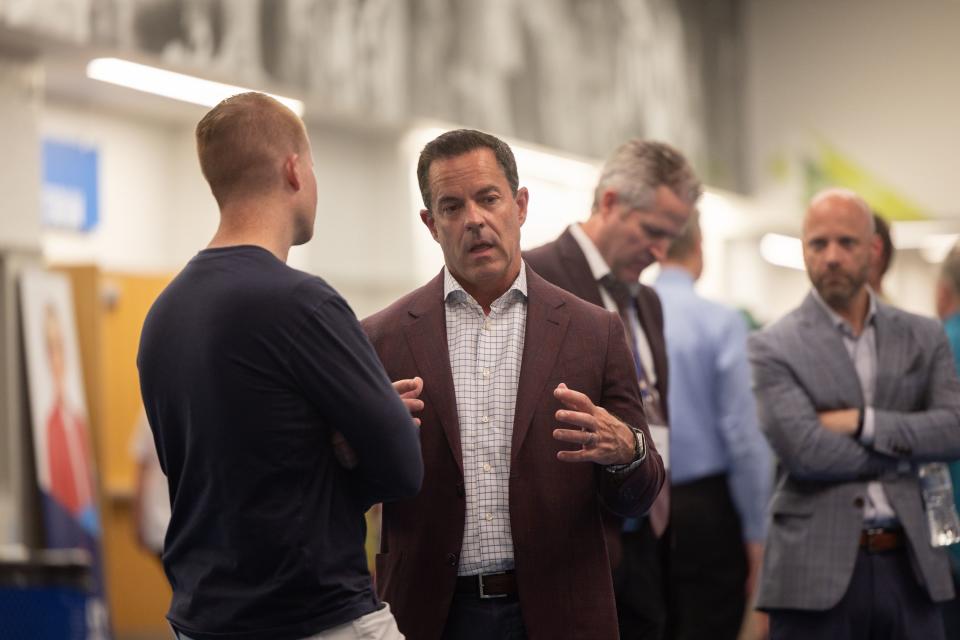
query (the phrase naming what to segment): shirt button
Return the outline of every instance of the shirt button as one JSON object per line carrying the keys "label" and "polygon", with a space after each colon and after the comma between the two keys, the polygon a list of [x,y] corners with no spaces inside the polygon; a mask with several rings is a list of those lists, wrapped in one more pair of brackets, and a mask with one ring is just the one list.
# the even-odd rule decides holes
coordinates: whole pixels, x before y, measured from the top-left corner
{"label": "shirt button", "polygon": [[482,374],[484,378],[489,378],[490,376],[490,372],[489,368],[483,368],[482,370]]}
{"label": "shirt button", "polygon": [[456,566],[457,562],[457,555],[453,553],[448,553],[446,556],[447,563],[451,566]]}
{"label": "shirt button", "polygon": [[493,514],[489,513],[488,513],[485,515],[485,519],[488,521],[492,521],[493,518]]}
{"label": "shirt button", "polygon": [[483,467],[483,471],[488,472],[490,472],[492,467],[491,466],[489,463],[484,463],[482,469]]}
{"label": "shirt button", "polygon": [[482,423],[488,423],[489,421],[489,420],[488,416],[482,416],[480,420],[481,420]]}
{"label": "shirt button", "polygon": [[490,327],[489,321],[487,320],[485,320],[482,326],[482,329],[485,331],[489,331]]}
{"label": "shirt button", "polygon": [[853,502],[853,505],[857,508],[861,508],[865,505],[864,500],[862,497],[856,497]]}

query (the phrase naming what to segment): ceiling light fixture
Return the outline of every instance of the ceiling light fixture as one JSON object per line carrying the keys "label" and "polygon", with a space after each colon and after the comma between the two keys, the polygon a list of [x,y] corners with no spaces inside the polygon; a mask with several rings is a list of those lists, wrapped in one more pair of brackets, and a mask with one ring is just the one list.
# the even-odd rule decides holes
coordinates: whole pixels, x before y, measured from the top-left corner
{"label": "ceiling light fixture", "polygon": [[803,259],[802,244],[800,238],[774,233],[767,233],[760,239],[760,252],[763,259],[773,265],[800,270],[805,270]]}
{"label": "ceiling light fixture", "polygon": [[[213,107],[227,97],[252,90],[248,88],[211,81],[196,77],[116,58],[96,58],[87,64],[87,74],[89,78],[173,99],[209,107]],[[302,101],[272,94],[268,94],[302,117],[305,105]]]}

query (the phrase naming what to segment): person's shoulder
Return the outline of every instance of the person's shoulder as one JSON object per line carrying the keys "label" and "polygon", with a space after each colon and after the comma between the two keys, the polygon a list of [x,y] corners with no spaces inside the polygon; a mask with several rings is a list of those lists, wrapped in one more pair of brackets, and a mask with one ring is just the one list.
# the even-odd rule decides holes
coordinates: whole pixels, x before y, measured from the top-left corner
{"label": "person's shoulder", "polygon": [[594,304],[585,300],[561,287],[554,284],[531,268],[528,272],[528,290],[530,294],[541,298],[546,304],[558,307],[562,306],[566,308],[571,315],[582,316],[592,320],[601,320],[605,321],[614,314],[605,308]]}
{"label": "person's shoulder", "polygon": [[748,341],[753,347],[762,345],[772,347],[798,336],[800,326],[803,320],[803,310],[799,307],[790,311],[783,316],[764,327],[750,334]]}
{"label": "person's shoulder", "polygon": [[404,295],[383,309],[361,320],[361,325],[372,339],[377,335],[396,328],[402,319],[411,317],[411,313],[424,310],[431,302],[431,297],[436,294],[435,304],[442,304],[442,273],[439,287],[436,278]]}
{"label": "person's shoulder", "polygon": [[927,339],[939,339],[945,334],[943,325],[939,320],[918,314],[878,301],[877,306],[878,317],[885,317],[899,323],[908,328],[913,333]]}
{"label": "person's shoulder", "polygon": [[558,245],[560,238],[556,238],[546,243],[522,252],[524,260],[528,262],[540,262],[547,259],[552,259],[557,253]]}
{"label": "person's shoulder", "polygon": [[296,302],[304,303],[310,306],[316,306],[334,300],[342,299],[338,291],[321,277],[291,268],[288,273],[289,278],[290,299]]}

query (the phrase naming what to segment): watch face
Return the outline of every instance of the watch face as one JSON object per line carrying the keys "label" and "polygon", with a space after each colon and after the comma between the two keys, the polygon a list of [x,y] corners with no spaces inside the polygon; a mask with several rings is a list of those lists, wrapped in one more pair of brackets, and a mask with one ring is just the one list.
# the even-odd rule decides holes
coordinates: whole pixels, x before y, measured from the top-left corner
{"label": "watch face", "polygon": [[643,434],[641,430],[637,429],[633,429],[635,437],[635,460],[638,460],[642,458],[645,452],[645,446]]}

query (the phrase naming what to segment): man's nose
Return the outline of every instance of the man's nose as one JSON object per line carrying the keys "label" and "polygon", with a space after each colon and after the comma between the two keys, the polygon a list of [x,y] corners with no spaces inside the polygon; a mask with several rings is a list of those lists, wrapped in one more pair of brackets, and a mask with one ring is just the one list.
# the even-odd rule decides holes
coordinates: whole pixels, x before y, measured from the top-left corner
{"label": "man's nose", "polygon": [[824,251],[824,258],[828,264],[834,265],[840,263],[840,248],[836,243],[830,242],[827,245]]}
{"label": "man's nose", "polygon": [[467,228],[476,228],[484,226],[484,213],[481,207],[472,202],[468,202],[465,207],[465,213],[464,220]]}

